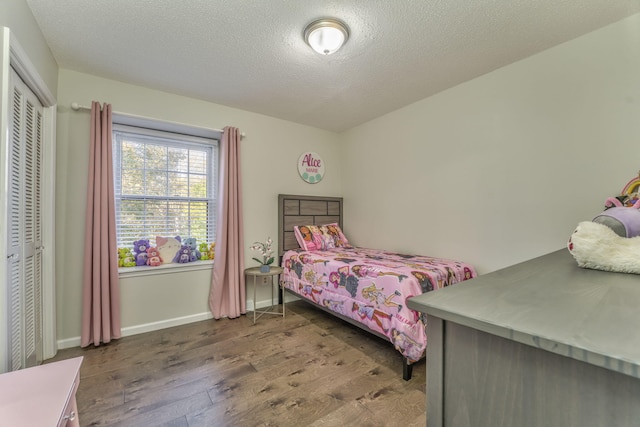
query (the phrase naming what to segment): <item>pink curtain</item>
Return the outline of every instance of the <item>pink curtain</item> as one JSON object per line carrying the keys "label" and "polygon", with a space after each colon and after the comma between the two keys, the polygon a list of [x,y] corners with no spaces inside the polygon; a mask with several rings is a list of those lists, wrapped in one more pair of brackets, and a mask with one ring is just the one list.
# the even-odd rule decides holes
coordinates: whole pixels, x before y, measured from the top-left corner
{"label": "pink curtain", "polygon": [[85,347],[92,343],[96,346],[121,337],[119,281],[115,221],[115,206],[112,153],[112,112],[111,105],[105,103],[102,112],[99,103],[94,101],[92,105],[91,118],[91,133],[85,233],[83,291],[83,311],[81,341],[81,346]]}
{"label": "pink curtain", "polygon": [[209,300],[210,309],[217,320],[222,317],[235,318],[246,312],[244,266],[244,243],[242,214],[240,160],[240,133],[237,128],[225,127],[223,133],[220,150],[219,202],[217,222],[215,257]]}

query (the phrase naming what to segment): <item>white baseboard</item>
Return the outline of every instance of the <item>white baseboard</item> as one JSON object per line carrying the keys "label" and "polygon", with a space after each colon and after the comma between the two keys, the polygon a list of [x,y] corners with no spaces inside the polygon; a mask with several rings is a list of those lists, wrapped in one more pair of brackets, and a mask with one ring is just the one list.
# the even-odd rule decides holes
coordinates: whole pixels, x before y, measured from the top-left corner
{"label": "white baseboard", "polygon": [[57,340],[57,350],[60,350],[69,348],[78,347],[80,346],[81,338],[79,337],[74,337],[70,338],[61,340]]}
{"label": "white baseboard", "polygon": [[[154,322],[122,328],[122,337],[134,335],[163,329],[214,318],[211,312],[202,313]],[[57,345],[58,350],[80,346],[81,339],[79,336],[66,339],[58,340]],[[257,302],[257,308],[262,309],[271,306],[271,300],[263,300]],[[254,311],[254,300],[247,300],[247,311]],[[292,295],[287,295],[284,296],[287,303],[299,299]]]}
{"label": "white baseboard", "polygon": [[[135,335],[167,328],[214,318],[211,312],[202,313],[154,322],[122,328],[121,333],[122,337]],[[79,347],[81,340],[79,336],[61,340],[57,341],[58,350],[75,347]]]}

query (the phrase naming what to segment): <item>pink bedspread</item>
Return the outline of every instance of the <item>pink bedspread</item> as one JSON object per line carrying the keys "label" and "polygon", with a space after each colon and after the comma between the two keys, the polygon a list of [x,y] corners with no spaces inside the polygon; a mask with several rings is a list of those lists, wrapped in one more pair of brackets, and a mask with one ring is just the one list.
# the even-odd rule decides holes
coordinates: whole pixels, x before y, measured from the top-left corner
{"label": "pink bedspread", "polygon": [[418,361],[424,354],[427,342],[424,315],[406,307],[407,298],[444,287],[476,276],[475,270],[471,265],[457,261],[423,256],[405,255],[364,248],[337,248],[325,251],[289,251],[284,254],[282,265],[284,269],[281,279],[284,286],[303,297],[342,315],[350,318],[387,337],[410,362]]}

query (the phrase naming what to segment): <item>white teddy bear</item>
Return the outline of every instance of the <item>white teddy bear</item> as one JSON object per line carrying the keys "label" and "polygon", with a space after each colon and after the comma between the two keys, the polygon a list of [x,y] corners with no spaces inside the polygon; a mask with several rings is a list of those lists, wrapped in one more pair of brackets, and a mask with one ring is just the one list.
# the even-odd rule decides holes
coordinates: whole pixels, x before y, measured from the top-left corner
{"label": "white teddy bear", "polygon": [[640,274],[640,237],[621,237],[606,225],[589,221],[579,222],[576,229],[569,239],[567,246],[580,267],[607,271]]}

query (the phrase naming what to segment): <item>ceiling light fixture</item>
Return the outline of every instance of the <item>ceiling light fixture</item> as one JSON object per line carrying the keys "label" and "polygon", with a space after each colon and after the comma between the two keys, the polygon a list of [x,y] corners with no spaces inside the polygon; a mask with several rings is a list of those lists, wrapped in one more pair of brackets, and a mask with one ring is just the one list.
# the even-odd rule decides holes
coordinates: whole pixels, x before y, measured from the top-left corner
{"label": "ceiling light fixture", "polygon": [[348,40],[349,34],[349,29],[344,23],[336,19],[330,18],[323,18],[310,23],[305,29],[304,34],[304,39],[307,44],[318,53],[326,55],[332,54],[341,48],[344,43]]}

